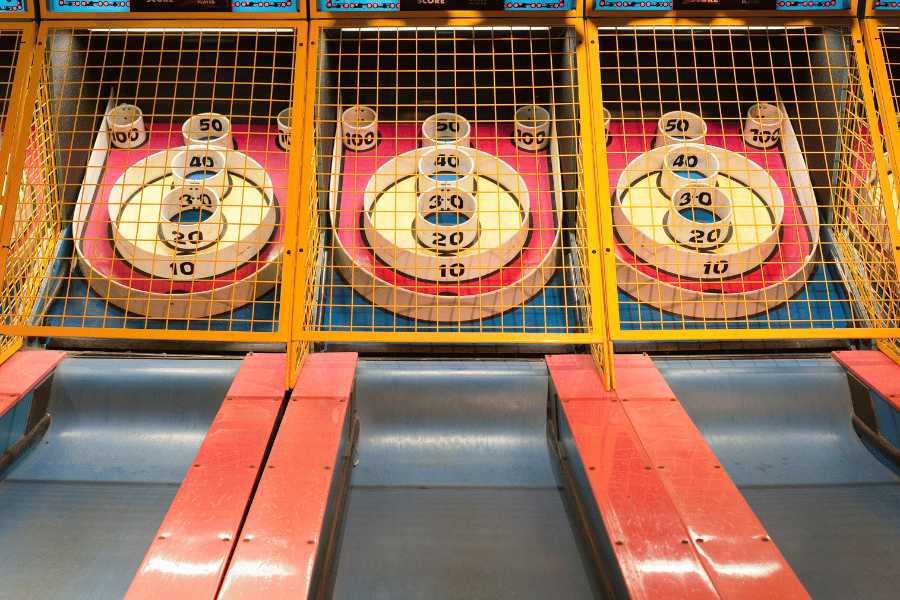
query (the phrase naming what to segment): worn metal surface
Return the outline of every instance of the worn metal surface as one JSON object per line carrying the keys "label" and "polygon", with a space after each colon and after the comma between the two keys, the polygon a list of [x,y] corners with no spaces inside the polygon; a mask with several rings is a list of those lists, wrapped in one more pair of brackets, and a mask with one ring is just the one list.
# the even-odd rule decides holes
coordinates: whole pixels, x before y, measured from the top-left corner
{"label": "worn metal surface", "polygon": [[35,598],[69,600],[73,598],[120,599],[126,591],[240,365],[240,360],[215,361],[203,360],[180,361],[156,359],[66,359],[55,371],[50,408],[53,420],[46,437],[0,484],[0,599]]}
{"label": "worn metal surface", "polygon": [[240,365],[241,360],[87,359],[67,359],[57,368],[54,379],[50,409],[53,422],[40,447],[19,466],[9,478],[21,480],[166,483],[175,484],[181,483]]}
{"label": "worn metal surface", "polygon": [[843,369],[832,359],[744,359],[655,361],[659,368],[718,458],[812,597],[818,600],[858,598],[895,600],[897,596],[897,575],[900,571],[900,481],[865,448],[851,427],[849,391]]}
{"label": "worn metal surface", "polygon": [[408,598],[574,599],[593,596],[551,467],[545,431],[548,378],[543,362],[361,362],[357,371],[357,408],[361,423],[358,464],[354,471],[334,594],[335,599],[363,598],[401,600]]}
{"label": "worn metal surface", "polygon": [[478,362],[436,361],[420,362],[374,361],[360,363],[357,372],[358,411],[361,424],[361,436],[358,453],[360,462],[354,471],[352,486],[517,486],[556,487],[549,460],[545,432],[548,377],[543,362]]}

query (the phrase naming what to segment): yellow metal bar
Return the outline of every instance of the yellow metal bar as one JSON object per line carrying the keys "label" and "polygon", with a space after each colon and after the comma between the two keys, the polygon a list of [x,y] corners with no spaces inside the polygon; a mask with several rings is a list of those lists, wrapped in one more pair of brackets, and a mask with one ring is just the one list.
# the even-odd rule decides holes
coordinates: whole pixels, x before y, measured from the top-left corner
{"label": "yellow metal bar", "polygon": [[[860,71],[861,90],[863,94],[868,120],[869,131],[872,138],[873,147],[881,148],[882,136],[879,125],[878,114],[894,117],[887,122],[888,137],[892,139],[892,146],[900,149],[899,134],[893,132],[897,130],[896,115],[893,110],[893,101],[881,101],[880,109],[876,104],[871,86],[872,78],[868,72],[865,47],[858,21],[852,21],[851,26],[858,67]],[[886,200],[883,205],[890,234],[890,244],[894,260],[894,266],[900,264],[900,232],[898,232],[898,216],[892,202]],[[888,181],[888,167],[881,152],[876,151],[875,156],[881,181]],[[900,173],[893,173],[895,189],[900,189]],[[883,53],[872,57],[875,65],[883,65],[882,61]],[[874,43],[879,43],[876,37]]]}
{"label": "yellow metal bar", "polygon": [[597,212],[601,235],[602,268],[608,325],[611,338],[616,339],[620,331],[618,303],[618,290],[616,278],[616,263],[614,247],[615,234],[614,234],[609,200],[611,192],[607,172],[606,135],[604,125],[602,86],[600,79],[600,71],[598,45],[598,24],[593,18],[586,21],[588,45],[587,49],[590,81],[592,117],[596,155],[594,163],[597,194]]}
{"label": "yellow metal bar", "polygon": [[[895,204],[892,200],[896,197],[896,190],[900,190],[900,149],[900,130],[898,130],[898,114],[897,93],[887,69],[888,56],[881,29],[887,25],[879,19],[865,19],[862,32],[867,52],[868,64],[872,72],[871,80],[874,88],[880,118],[881,132],[878,126],[878,119],[873,118],[873,143],[878,148],[878,134],[883,135],[891,160],[887,165],[881,152],[876,152],[876,161],[878,165],[878,182],[888,182],[888,186],[878,183],[880,189],[878,193],[884,201],[885,220],[888,224],[895,256],[900,256],[900,237],[898,237],[898,215]],[[879,340],[878,345],[887,355],[896,360],[900,346],[898,338],[894,337],[890,339]],[[900,314],[895,306],[888,316],[895,321],[900,320]],[[895,282],[894,286],[900,286],[900,282]]]}
{"label": "yellow metal bar", "polygon": [[[584,199],[585,229],[587,236],[587,251],[582,259],[587,264],[591,301],[591,325],[595,331],[603,332],[604,342],[598,347],[592,346],[592,351],[608,390],[614,381],[614,366],[609,357],[611,353],[608,338],[608,306],[605,296],[605,283],[603,259],[603,248],[599,229],[598,200],[604,197],[597,185],[597,165],[605,165],[605,136],[596,136],[596,116],[592,91],[590,72],[590,49],[583,22],[578,21],[576,25],[578,48],[576,59],[578,67],[578,85],[577,89],[582,117],[581,131],[583,156],[582,167],[584,182]],[[595,100],[602,104],[602,97]]]}
{"label": "yellow metal bar", "polygon": [[888,342],[883,340],[879,340],[876,346],[881,352],[896,363],[900,365],[900,353],[896,344]]}

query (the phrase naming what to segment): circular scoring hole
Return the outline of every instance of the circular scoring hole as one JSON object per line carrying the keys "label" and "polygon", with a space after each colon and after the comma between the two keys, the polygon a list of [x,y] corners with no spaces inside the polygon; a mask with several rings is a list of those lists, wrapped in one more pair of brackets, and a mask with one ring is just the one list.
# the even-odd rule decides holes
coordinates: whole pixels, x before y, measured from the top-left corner
{"label": "circular scoring hole", "polygon": [[452,250],[469,246],[476,240],[478,232],[477,209],[477,202],[473,194],[459,189],[447,189],[433,188],[417,196],[417,213],[415,223],[417,241],[424,247],[441,250]]}
{"label": "circular scoring hole", "polygon": [[175,155],[172,161],[172,171],[175,188],[187,187],[202,185],[213,190],[220,198],[225,195],[227,185],[226,168],[226,161],[224,153],[211,148],[191,146]]}
{"label": "circular scoring hole", "polygon": [[420,176],[417,180],[417,189],[421,191],[434,187],[441,187],[451,189],[459,189],[469,192],[474,191],[475,186],[474,182],[475,164],[474,158],[466,153],[467,148],[447,145],[437,145],[426,151],[418,161],[418,169]]}
{"label": "circular scoring hole", "polygon": [[187,185],[169,190],[163,197],[160,212],[160,224],[157,236],[166,242],[172,248],[179,251],[196,251],[217,241],[222,235],[224,220],[221,210],[221,202],[217,194],[210,188]]}
{"label": "circular scoring hole", "polygon": [[707,126],[699,115],[685,111],[673,111],[662,115],[657,124],[657,135],[654,141],[654,148],[678,143],[701,143],[707,132]]}
{"label": "circular scoring hole", "polygon": [[230,119],[218,113],[206,112],[193,116],[184,123],[182,127],[183,137],[186,145],[201,143],[219,147],[230,147]]}
{"label": "circular scoring hole", "polygon": [[427,145],[446,144],[462,144],[468,146],[471,129],[469,122],[459,114],[444,112],[430,116],[422,125],[422,134]]}
{"label": "circular scoring hole", "polygon": [[733,210],[732,201],[724,191],[716,187],[691,185],[680,188],[673,193],[672,200],[672,207],[669,213],[669,227],[672,236],[677,243],[698,248],[709,248],[719,246],[731,238],[731,221]]}
{"label": "circular scoring hole", "polygon": [[110,110],[109,115],[111,119],[111,124],[119,127],[123,127],[133,125],[142,117],[142,113],[141,109],[134,105],[130,104],[121,104]]}
{"label": "circular scoring hole", "polygon": [[666,153],[662,183],[663,192],[670,198],[680,188],[691,184],[714,186],[718,176],[719,162],[714,154],[706,151],[702,146],[690,144],[671,147],[670,151]]}

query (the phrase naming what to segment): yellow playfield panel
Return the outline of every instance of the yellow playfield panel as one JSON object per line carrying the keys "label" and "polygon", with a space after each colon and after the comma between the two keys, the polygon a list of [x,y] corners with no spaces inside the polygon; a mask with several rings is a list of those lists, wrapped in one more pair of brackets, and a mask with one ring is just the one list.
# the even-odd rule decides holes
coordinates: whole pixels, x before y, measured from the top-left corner
{"label": "yellow playfield panel", "polygon": [[295,337],[300,340],[447,343],[602,343],[605,335],[589,120],[581,23],[573,20],[551,25],[492,26],[465,21],[409,26],[368,26],[352,22],[313,24],[308,113],[314,115],[308,126],[305,164],[310,166],[301,215],[302,262],[299,266]]}
{"label": "yellow playfield panel", "polygon": [[305,61],[306,25],[278,27],[273,23],[246,22],[235,28],[199,28],[187,23],[79,23],[77,28],[43,25],[29,92],[36,108],[20,145],[23,176],[18,197],[12,199],[6,218],[4,246],[9,248],[4,287],[5,332],[34,335],[249,341],[288,341],[291,303],[282,301],[282,290],[291,288],[293,270],[291,250],[295,234],[299,160],[291,161],[292,126],[292,104],[302,101],[302,80],[294,77],[296,61]]}
{"label": "yellow playfield panel", "polygon": [[605,137],[605,162],[598,162],[605,259],[612,339],[717,339],[879,337],[897,335],[896,308],[898,293],[895,206],[884,201],[879,187],[887,173],[860,33],[855,24],[786,25],[784,21],[711,20],[706,22],[589,22],[595,138]]}
{"label": "yellow playfield panel", "polygon": [[[897,227],[898,203],[897,187],[900,177],[894,167],[900,163],[900,130],[898,130],[898,115],[900,115],[900,88],[897,84],[900,77],[900,21],[885,19],[868,19],[863,22],[865,39],[873,78],[877,95],[876,102],[878,106],[879,128],[885,138],[883,159],[887,177],[876,179],[874,192],[880,198],[890,198],[890,202],[884,202],[893,210],[880,216],[886,227]],[[900,342],[897,337],[881,340],[880,346],[897,360],[900,355]],[[900,307],[894,305],[887,316],[895,320],[900,320]]]}
{"label": "yellow playfield panel", "polygon": [[[0,156],[8,157],[17,144],[18,124],[22,117],[22,100],[23,88],[27,85],[34,38],[34,27],[29,23],[0,23]],[[21,346],[22,337],[0,332],[0,363]],[[0,178],[4,197],[11,195],[11,190],[17,185],[18,177],[9,178],[11,161],[5,160],[0,163]],[[0,219],[6,220],[7,215],[13,214],[14,210],[5,200],[0,215]],[[18,289],[9,289],[9,283],[3,283],[3,296],[8,297],[16,294]],[[3,323],[9,323],[8,303],[4,298],[3,311]],[[0,253],[8,253],[8,248],[0,248]]]}

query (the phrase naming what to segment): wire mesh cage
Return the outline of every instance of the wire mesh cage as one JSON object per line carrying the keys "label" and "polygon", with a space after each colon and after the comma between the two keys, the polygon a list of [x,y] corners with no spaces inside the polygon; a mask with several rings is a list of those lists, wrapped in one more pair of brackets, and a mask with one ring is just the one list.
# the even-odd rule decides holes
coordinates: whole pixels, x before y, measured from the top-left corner
{"label": "wire mesh cage", "polygon": [[589,128],[581,125],[590,115],[579,83],[586,80],[581,27],[575,21],[554,26],[477,26],[459,20],[438,26],[378,27],[325,24],[310,31],[313,48],[307,112],[316,116],[308,125],[310,170],[301,218],[301,250],[306,252],[298,272],[299,292],[295,338],[310,341],[465,343],[602,343],[604,327],[597,230],[589,152]]}
{"label": "wire mesh cage", "polygon": [[[884,141],[881,149],[884,153],[878,157],[883,164],[883,170],[871,177],[872,194],[880,201],[876,218],[884,235],[893,229],[896,240],[900,210],[897,193],[900,174],[896,173],[894,166],[898,164],[897,157],[900,153],[900,131],[897,126],[900,113],[900,88],[896,85],[900,75],[900,28],[897,24],[869,18],[864,23],[864,33],[876,92],[879,118],[878,130]],[[880,341],[881,346],[898,360],[900,356],[900,341],[896,336]],[[900,307],[890,304],[879,313],[885,320],[900,321]],[[872,295],[878,297],[880,289],[866,289]],[[898,280],[895,271],[894,282]]]}
{"label": "wire mesh cage", "polygon": [[876,191],[882,160],[880,134],[872,129],[873,99],[856,25],[789,25],[768,20],[755,25],[740,21],[715,20],[688,26],[671,24],[591,26],[592,76],[596,130],[605,134],[608,196],[601,209],[609,285],[611,334],[614,339],[718,339],[876,337],[896,333],[895,308],[897,291],[895,228],[884,227],[893,210]]}
{"label": "wire mesh cage", "polygon": [[97,23],[72,28],[44,25],[32,88],[37,107],[24,145],[22,189],[7,217],[4,244],[10,248],[3,289],[8,331],[33,335],[245,341],[287,341],[291,306],[282,307],[281,289],[289,289],[293,270],[289,249],[296,228],[296,195],[288,192],[299,179],[299,161],[289,161],[295,60],[305,56],[306,29],[254,23],[231,29],[199,28],[181,25],[113,27]]}
{"label": "wire mesh cage", "polygon": [[[0,120],[0,155],[8,157],[12,149],[16,147],[18,123],[21,119],[21,96],[28,79],[34,36],[34,30],[32,24],[0,23]],[[0,363],[16,350],[22,343],[21,336],[0,332]],[[10,160],[4,160],[0,165],[0,176],[4,198],[10,195],[15,188],[16,178],[9,179]],[[6,221],[16,210],[5,200],[0,211],[0,219]],[[8,315],[4,314],[3,324],[11,323]],[[8,313],[7,301],[4,301],[3,310]],[[0,252],[6,253],[10,251],[6,248],[0,248]],[[7,291],[4,296],[10,295]]]}

